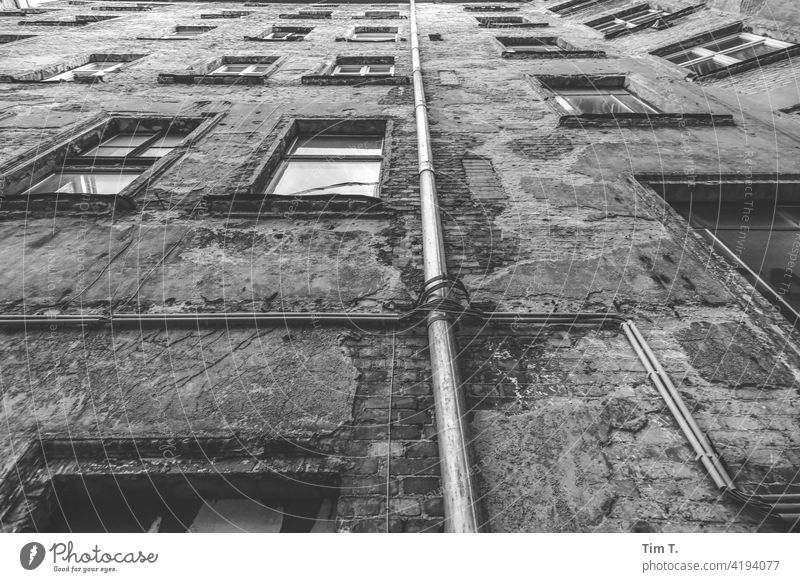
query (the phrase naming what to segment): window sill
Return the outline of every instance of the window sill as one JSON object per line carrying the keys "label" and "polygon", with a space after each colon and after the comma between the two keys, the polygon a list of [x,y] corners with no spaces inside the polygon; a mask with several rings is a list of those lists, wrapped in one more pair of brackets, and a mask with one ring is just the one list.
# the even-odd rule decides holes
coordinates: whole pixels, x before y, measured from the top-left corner
{"label": "window sill", "polygon": [[549,27],[549,23],[543,22],[529,22],[527,23],[497,23],[489,24],[479,23],[479,28],[499,29],[520,28],[538,28]]}
{"label": "window sill", "polygon": [[245,41],[266,42],[296,42],[303,41],[303,38],[267,38],[261,37],[245,36],[244,39]]}
{"label": "window sill", "polygon": [[266,79],[266,75],[226,75],[222,74],[214,75],[201,75],[159,74],[157,81],[160,84],[186,84],[191,85],[195,84],[218,85],[263,85]]}
{"label": "window sill", "polygon": [[80,215],[106,215],[136,209],[136,204],[130,197],[117,194],[102,195],[98,194],[76,193],[38,193],[29,195],[23,194],[0,198],[0,218],[12,218],[46,216],[51,216],[55,214]]}
{"label": "window sill", "polygon": [[301,83],[305,85],[373,85],[406,85],[410,82],[407,76],[378,75],[370,76],[345,76],[323,75],[306,75],[301,78]]}
{"label": "window sill", "polygon": [[594,58],[605,58],[607,54],[603,51],[564,51],[542,52],[529,52],[508,50],[504,50],[501,54],[502,58],[523,59],[559,59]]}
{"label": "window sill", "polygon": [[558,123],[559,127],[574,128],[608,128],[629,127],[652,128],[656,127],[673,128],[696,127],[714,127],[735,126],[733,115],[723,114],[704,114],[700,113],[692,114],[665,113],[653,114],[625,113],[617,114],[596,114],[562,115]]}
{"label": "window sill", "polygon": [[331,19],[331,15],[319,15],[297,14],[279,14],[277,18],[284,19],[293,19],[312,20]]}
{"label": "window sill", "polygon": [[800,43],[789,47],[784,48],[725,67],[702,75],[690,74],[690,78],[695,81],[702,81],[726,78],[733,75],[767,65],[786,60],[794,56],[800,55]]}
{"label": "window sill", "polygon": [[233,196],[217,195],[209,195],[204,198],[207,213],[217,215],[256,215],[263,218],[295,218],[315,217],[320,215],[367,218],[375,218],[388,217],[389,215],[380,198],[373,197],[338,195],[319,196],[313,197],[309,196],[237,195]]}

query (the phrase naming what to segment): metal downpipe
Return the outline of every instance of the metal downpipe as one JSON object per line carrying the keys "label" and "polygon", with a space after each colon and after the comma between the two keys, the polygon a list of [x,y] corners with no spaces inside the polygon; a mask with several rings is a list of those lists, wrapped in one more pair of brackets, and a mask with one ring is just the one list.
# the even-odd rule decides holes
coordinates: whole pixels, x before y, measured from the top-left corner
{"label": "metal downpipe", "polygon": [[[465,404],[457,362],[456,342],[451,323],[446,312],[435,310],[427,314],[429,346],[442,483],[446,532],[477,532],[479,528],[471,466],[470,441],[466,425]],[[412,70],[418,150],[424,272],[425,282],[439,280],[447,273],[443,237],[432,158],[427,113],[419,51],[419,43],[414,0],[410,0],[410,29],[412,60]],[[440,288],[431,292],[432,299],[446,298],[448,290]]]}

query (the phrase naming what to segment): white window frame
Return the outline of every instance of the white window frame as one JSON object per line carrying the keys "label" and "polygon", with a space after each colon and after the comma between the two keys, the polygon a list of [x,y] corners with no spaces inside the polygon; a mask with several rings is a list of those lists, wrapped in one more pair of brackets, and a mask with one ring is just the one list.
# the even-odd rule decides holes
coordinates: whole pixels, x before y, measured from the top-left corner
{"label": "white window frame", "polygon": [[[213,71],[209,73],[209,75],[216,76],[266,76],[269,72],[271,65],[270,63],[244,63],[231,62],[222,65]],[[240,72],[233,72],[223,70],[230,66],[245,66],[246,68]],[[262,72],[255,71],[255,67],[267,67],[268,69]]]}
{"label": "white window frame", "polygon": [[[722,68],[743,62],[743,60],[728,56],[727,53],[735,52],[747,48],[763,44],[777,50],[790,47],[791,43],[777,40],[745,32],[740,32],[686,49],[679,50],[663,57],[684,68],[690,68],[694,65],[712,60]],[[743,41],[742,43],[721,51],[714,51],[704,47],[706,45],[711,45],[723,42],[737,37]],[[697,57],[680,63],[676,63],[671,58],[696,51]]]}
{"label": "white window frame", "polygon": [[[327,154],[323,152],[312,154],[296,154],[294,150],[299,140],[309,134],[299,134],[294,140],[284,155],[279,169],[271,180],[265,192],[266,195],[285,196],[300,196],[304,194],[274,194],[274,191],[280,182],[286,169],[291,161],[319,162],[321,166],[320,172],[326,163],[332,160],[352,162],[364,161],[380,163],[378,174],[378,180],[374,185],[371,197],[379,198],[380,178],[384,168],[384,150],[386,142],[386,137],[384,133],[368,134],[326,134],[322,135],[358,138],[381,138],[381,150],[379,154],[366,154],[362,153],[346,154]],[[336,186],[331,184],[326,187]]]}
{"label": "white window frame", "polygon": [[[636,13],[631,14],[624,17],[614,17],[613,20],[597,25],[594,28],[604,33],[617,32],[623,30],[636,28],[641,25],[649,18],[653,17],[653,22],[670,14],[669,12],[658,9],[649,8],[641,12],[646,12],[646,14]],[[634,20],[628,20],[637,14],[642,14],[637,17],[638,22]]]}
{"label": "white window frame", "polygon": [[100,69],[93,68],[99,62],[91,62],[42,80],[42,82],[68,82],[72,81],[76,78],[86,78],[95,77],[99,78],[108,73],[117,70],[127,63],[120,61],[107,61],[100,64],[108,65]]}
{"label": "white window frame", "polygon": [[[583,87],[566,89],[566,88],[554,90],[556,101],[566,110],[571,114],[578,115],[584,114],[584,112],[579,110],[570,103],[563,95],[588,96],[597,96],[604,95],[611,96],[617,104],[626,109],[626,113],[641,113],[630,110],[629,106],[619,99],[615,97],[618,93],[633,97],[647,109],[652,110],[644,114],[658,114],[660,111],[633,93],[622,87],[609,88]],[[570,91],[570,93],[565,93],[565,91]]]}
{"label": "white window frame", "polygon": [[[333,76],[353,77],[354,76],[394,76],[396,66],[387,64],[372,63],[370,64],[344,64],[335,66],[331,74]],[[341,71],[342,67],[360,67],[360,73],[344,73]],[[383,67],[389,67],[389,73],[379,72],[371,72],[371,68],[376,66]]]}

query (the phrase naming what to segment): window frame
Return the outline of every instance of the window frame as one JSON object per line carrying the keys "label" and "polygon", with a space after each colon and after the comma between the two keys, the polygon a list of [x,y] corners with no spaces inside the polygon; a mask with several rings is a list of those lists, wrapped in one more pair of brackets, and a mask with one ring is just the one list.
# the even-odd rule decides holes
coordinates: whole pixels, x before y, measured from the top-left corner
{"label": "window frame", "polygon": [[[622,16],[612,15],[612,19],[599,24],[588,25],[606,35],[617,35],[624,32],[628,32],[652,22],[656,22],[660,19],[670,16],[672,13],[666,11],[659,8],[647,7],[649,8],[643,8],[640,12],[636,12]],[[639,23],[628,18],[640,13],[646,13]]]}
{"label": "window frame", "polygon": [[[312,198],[319,196],[334,198],[354,198],[372,200],[380,200],[380,190],[386,163],[386,156],[387,138],[386,129],[381,133],[335,133],[335,125],[332,131],[325,130],[317,133],[298,131],[290,142],[281,156],[279,164],[262,193],[265,197],[288,198]],[[275,192],[292,161],[318,162],[322,164],[333,161],[349,163],[368,162],[379,162],[377,181],[373,185],[373,193],[369,195],[357,193],[325,193],[317,194],[301,193],[279,194]],[[309,135],[315,135],[335,137],[372,138],[380,137],[381,142],[380,153],[376,154],[355,154],[351,155],[318,153],[310,154],[299,154],[294,151],[300,140]],[[335,183],[324,186],[329,187],[335,186]]]}
{"label": "window frame", "polygon": [[[719,37],[686,49],[681,49],[661,57],[672,63],[689,70],[698,75],[710,74],[722,69],[745,62],[750,59],[740,59],[728,56],[729,53],[761,45],[768,46],[775,49],[769,53],[792,47],[791,43],[770,38],[743,31]],[[737,37],[746,39],[744,43],[719,51],[710,50],[705,46],[718,44]],[[711,71],[701,72],[695,70],[692,66],[710,61],[720,65]],[[699,52],[700,56],[681,62],[677,62],[671,58],[684,54],[690,53]]]}
{"label": "window frame", "polygon": [[[132,210],[136,208],[135,198],[142,193],[154,176],[160,175],[186,153],[188,144],[200,138],[222,118],[220,112],[182,116],[164,115],[134,115],[121,112],[97,115],[89,122],[60,134],[23,153],[0,167],[0,173],[4,178],[0,183],[0,208],[11,216],[28,216],[46,212],[48,216],[63,210],[79,214],[105,214],[121,210]],[[113,194],[32,192],[36,187],[52,176],[67,173],[109,173],[138,172],[138,176],[118,192]],[[102,143],[121,133],[147,133],[149,138],[122,156],[82,155],[92,152]],[[183,139],[170,147],[171,151],[146,157],[133,157],[150,147],[158,147],[160,138],[169,133],[183,134]]]}
{"label": "window frame", "polygon": [[[362,64],[352,63],[344,63],[342,64],[336,64],[331,72],[331,76],[338,77],[354,77],[358,76],[367,77],[393,77],[395,70],[395,64],[366,63]],[[342,73],[341,71],[342,67],[360,67],[361,69],[360,73]],[[373,67],[389,67],[389,73],[376,73],[369,71]]]}
{"label": "window frame", "polygon": [[[116,71],[123,67],[128,61],[103,61],[102,64],[110,64],[110,66],[98,70],[94,70],[91,74],[81,74],[92,71],[91,67],[101,61],[93,61],[62,72],[47,78],[42,79],[40,82],[48,83],[53,82],[71,82],[77,79],[101,79],[105,74]],[[75,73],[79,73],[77,76]]]}
{"label": "window frame", "polygon": [[[570,115],[617,115],[613,112],[599,113],[593,113],[581,111],[568,100],[567,96],[572,95],[584,97],[592,97],[606,95],[610,97],[620,106],[628,110],[620,113],[651,115],[663,113],[661,111],[640,97],[623,86],[619,87],[607,87],[609,88],[588,86],[586,87],[568,88],[563,88],[553,89],[554,97],[561,107],[565,109]],[[625,103],[615,95],[623,95],[630,96],[646,109],[650,109],[650,111],[634,111]]]}
{"label": "window frame", "polygon": [[[234,76],[257,77],[264,77],[268,75],[270,71],[274,69],[274,64],[262,63],[227,62],[206,74],[210,76]],[[245,70],[239,72],[223,71],[226,68],[231,66],[245,66]],[[265,67],[266,70],[262,72],[255,72],[249,70],[254,69],[258,67]]]}

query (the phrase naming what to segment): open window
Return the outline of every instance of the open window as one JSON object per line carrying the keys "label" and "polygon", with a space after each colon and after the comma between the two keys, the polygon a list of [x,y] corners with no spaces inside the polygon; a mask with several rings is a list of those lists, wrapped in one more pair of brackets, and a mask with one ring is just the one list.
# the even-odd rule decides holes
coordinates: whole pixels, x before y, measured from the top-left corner
{"label": "open window", "polygon": [[284,155],[281,166],[267,188],[264,194],[279,196],[351,196],[378,197],[383,156],[384,134],[376,129],[369,133],[345,133],[333,125],[322,131],[308,131],[301,128]]}

